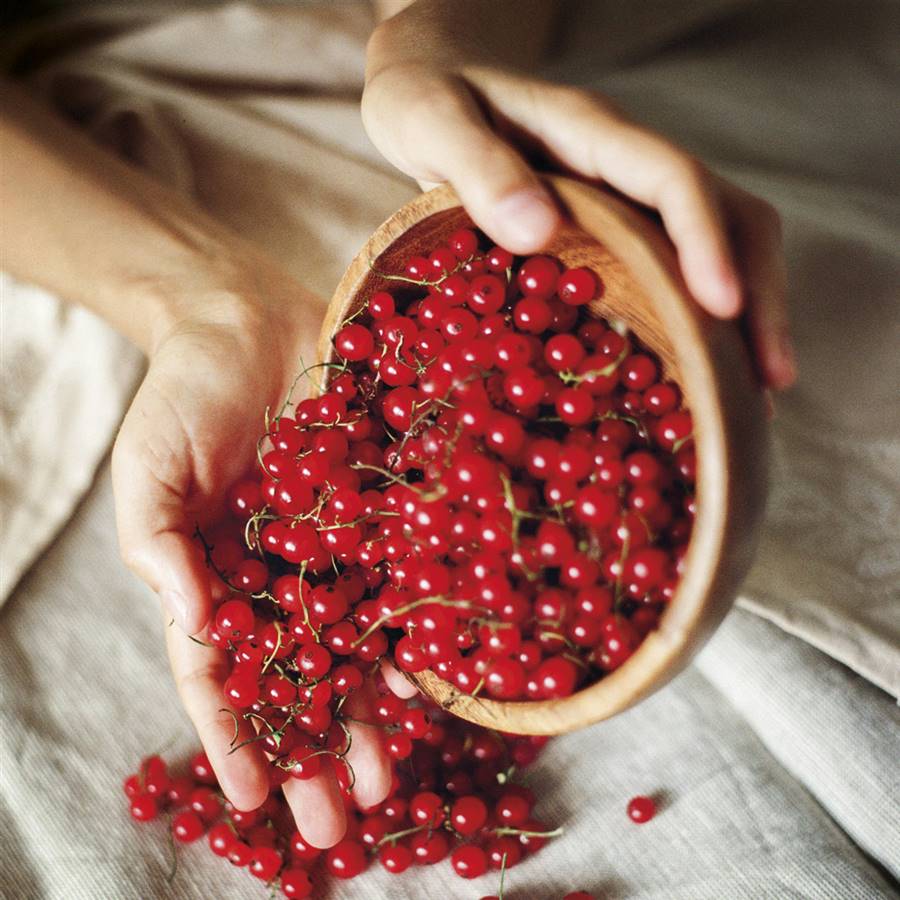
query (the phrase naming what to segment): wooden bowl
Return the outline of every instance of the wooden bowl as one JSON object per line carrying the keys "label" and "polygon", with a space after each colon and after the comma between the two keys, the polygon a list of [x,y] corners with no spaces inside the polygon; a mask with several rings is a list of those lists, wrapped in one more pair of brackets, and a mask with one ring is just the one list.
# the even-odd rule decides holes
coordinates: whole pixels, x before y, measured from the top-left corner
{"label": "wooden bowl", "polygon": [[[682,580],[659,625],[620,668],[569,697],[557,700],[503,702],[467,695],[428,670],[413,677],[418,687],[444,709],[485,727],[521,734],[558,734],[581,728],[621,712],[670,681],[697,653],[723,619],[752,560],[766,495],[768,427],[763,397],[736,323],[713,320],[691,299],[679,273],[673,247],[656,221],[610,193],[565,177],[548,177],[568,220],[546,251],[569,267],[586,266],[596,273],[605,289],[589,308],[595,314],[622,320],[663,362],[665,376],[677,382],[693,415],[697,462],[697,511]],[[409,256],[429,253],[457,228],[472,225],[453,189],[444,186],[419,196],[390,217],[374,234],[349,267],[330,302],[320,341],[321,360],[333,358],[332,335],[344,320],[365,304],[372,293],[391,286],[378,272],[401,273]]]}

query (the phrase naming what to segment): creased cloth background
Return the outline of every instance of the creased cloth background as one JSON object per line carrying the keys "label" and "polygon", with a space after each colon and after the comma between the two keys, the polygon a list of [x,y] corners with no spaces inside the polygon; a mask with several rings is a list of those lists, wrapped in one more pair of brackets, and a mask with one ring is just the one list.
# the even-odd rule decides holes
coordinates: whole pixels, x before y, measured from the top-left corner
{"label": "creased cloth background", "polygon": [[[784,215],[801,381],[777,406],[773,492],[761,552],[734,613],[688,674],[635,710],[586,732],[554,741],[532,776],[546,818],[567,826],[567,837],[509,873],[510,899],[558,896],[579,886],[608,898],[892,897],[900,856],[897,710],[890,696],[900,689],[900,302],[900,225],[897,184],[898,3],[756,2],[725,0],[564,3],[566,21],[551,75],[604,90],[635,116],[684,142],[724,174],[776,203]],[[143,366],[138,354],[91,315],[4,276],[2,333],[2,592],[0,773],[0,896],[14,898],[258,897],[262,888],[198,848],[187,849],[172,887],[161,826],[134,828],[125,814],[118,781],[149,749],[184,755],[194,741],[168,680],[154,604],[116,559],[107,453]],[[326,297],[371,230],[415,189],[381,160],[362,133],[357,106],[370,13],[363,4],[100,5],[54,15],[4,36],[4,65],[99,140],[187,194],[245,235],[260,242],[303,282]],[[442,865],[399,878],[372,871],[359,881],[328,888],[332,897],[474,897],[497,891],[494,877],[464,885]],[[629,795],[656,791],[665,794],[663,814],[642,829],[628,823],[622,810]]]}

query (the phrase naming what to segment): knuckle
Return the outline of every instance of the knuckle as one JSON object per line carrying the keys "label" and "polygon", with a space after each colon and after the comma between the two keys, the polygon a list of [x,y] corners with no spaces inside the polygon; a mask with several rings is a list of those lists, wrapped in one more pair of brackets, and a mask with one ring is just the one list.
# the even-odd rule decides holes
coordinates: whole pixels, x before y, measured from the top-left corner
{"label": "knuckle", "polygon": [[553,89],[552,99],[554,106],[563,111],[568,115],[579,117],[588,117],[612,112],[612,105],[602,94],[567,85],[561,85]]}
{"label": "knuckle", "polygon": [[677,150],[672,165],[674,179],[693,191],[705,191],[711,183],[712,177],[708,168],[700,159],[683,151]]}

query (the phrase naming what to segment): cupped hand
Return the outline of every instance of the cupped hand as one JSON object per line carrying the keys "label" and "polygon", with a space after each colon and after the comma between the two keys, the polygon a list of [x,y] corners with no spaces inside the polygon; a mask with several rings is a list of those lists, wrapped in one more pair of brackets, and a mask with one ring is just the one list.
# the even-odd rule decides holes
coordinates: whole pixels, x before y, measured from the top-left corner
{"label": "cupped hand", "polygon": [[[208,570],[203,552],[194,537],[195,529],[214,522],[222,513],[227,489],[253,465],[266,406],[278,409],[303,361],[312,362],[322,309],[319,301],[266,261],[254,258],[235,263],[225,286],[200,290],[173,306],[190,311],[176,316],[153,343],[148,372],[122,425],[113,453],[113,477],[120,544],[124,560],[160,597],[164,607],[168,651],[178,691],[228,799],[240,810],[255,809],[269,793],[268,763],[257,742],[231,750],[253,734],[244,720],[234,740],[235,716],[227,710],[222,687],[230,667],[226,653],[191,639],[208,625],[218,580]],[[306,782],[290,779],[284,790],[302,835],[313,845],[324,847],[336,843],[344,833],[344,807],[333,770],[325,765],[321,774]],[[387,796],[391,773],[379,733],[371,726],[352,724],[353,741],[348,759],[356,774],[355,796],[362,805],[373,805]],[[353,718],[365,719],[365,697],[354,698]],[[402,680],[391,676],[390,683],[412,691]]]}
{"label": "cupped hand", "polygon": [[772,205],[713,174],[695,158],[664,137],[633,122],[600,95],[480,64],[447,64],[446,59],[402,61],[389,21],[375,32],[369,46],[369,62],[362,114],[371,139],[389,161],[422,184],[451,182],[476,224],[499,244],[516,253],[535,253],[544,247],[559,224],[560,212],[528,160],[539,159],[543,165],[606,183],[640,203],[658,211],[675,246],[684,280],[697,302],[712,315],[726,319],[746,314],[753,353],[764,384],[777,390],[791,385],[796,374],[787,318],[785,272],[779,217]]}

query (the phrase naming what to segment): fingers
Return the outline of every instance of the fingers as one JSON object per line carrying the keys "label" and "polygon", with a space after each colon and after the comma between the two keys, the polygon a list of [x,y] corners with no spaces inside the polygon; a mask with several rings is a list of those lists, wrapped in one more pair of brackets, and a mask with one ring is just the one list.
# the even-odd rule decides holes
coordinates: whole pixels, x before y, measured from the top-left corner
{"label": "fingers", "polygon": [[680,266],[687,285],[698,302],[711,313],[724,318],[738,315],[742,305],[740,278],[732,254],[726,223],[712,177],[694,158],[662,137],[624,118],[601,99],[575,89],[525,82],[519,77],[490,72],[482,74],[477,83],[490,104],[501,110],[514,124],[540,140],[552,158],[583,175],[602,180],[641,203],[658,210],[678,253]]}
{"label": "fingers", "polygon": [[283,792],[293,814],[297,827],[304,839],[317,848],[328,848],[339,842],[346,832],[346,817],[343,798],[329,758],[323,755],[322,772],[309,780],[288,779],[283,786]]}
{"label": "fingers", "polygon": [[395,694],[403,699],[410,699],[418,693],[418,689],[397,670],[391,663],[384,659],[380,665],[380,671],[389,689]]}
{"label": "fingers", "polygon": [[373,807],[384,800],[389,794],[392,780],[390,761],[385,749],[381,727],[363,724],[370,716],[375,697],[375,689],[371,680],[367,680],[363,687],[348,699],[346,706],[350,716],[354,721],[349,724],[351,743],[346,759],[356,775],[353,793],[355,801],[363,808]]}
{"label": "fingers", "polygon": [[249,744],[231,753],[233,740],[235,745],[253,736],[253,732],[242,718],[235,741],[235,716],[224,710],[228,707],[223,696],[222,685],[229,669],[225,653],[196,643],[177,627],[166,627],[165,632],[170,662],[179,696],[195,727],[222,789],[228,799],[240,810],[251,810],[261,806],[268,794],[267,762],[257,744]]}
{"label": "fingers", "polygon": [[209,620],[211,602],[209,577],[201,551],[191,537],[194,525],[186,516],[184,496],[191,483],[190,467],[192,456],[190,448],[178,446],[178,437],[166,440],[167,417],[154,414],[152,391],[144,383],[125,419],[113,452],[112,471],[118,532],[122,556],[128,566],[158,594],[163,604],[180,629],[191,634],[199,632]]}
{"label": "fingers", "polygon": [[[560,214],[551,197],[520,154],[494,132],[463,80],[398,78],[392,70],[384,70],[368,84],[363,104],[363,117],[370,135],[383,154],[402,170],[422,182],[451,182],[475,223],[496,242],[516,253],[535,253],[546,244],[560,223]],[[399,118],[415,127],[397,127]]]}
{"label": "fingers", "polygon": [[765,384],[773,389],[781,390],[790,386],[796,378],[796,367],[787,314],[786,268],[778,213],[769,204],[733,186],[722,183],[722,195],[733,228],[735,243],[740,255],[747,299],[747,310],[754,353]]}

